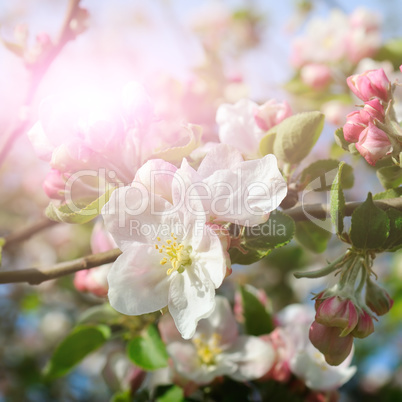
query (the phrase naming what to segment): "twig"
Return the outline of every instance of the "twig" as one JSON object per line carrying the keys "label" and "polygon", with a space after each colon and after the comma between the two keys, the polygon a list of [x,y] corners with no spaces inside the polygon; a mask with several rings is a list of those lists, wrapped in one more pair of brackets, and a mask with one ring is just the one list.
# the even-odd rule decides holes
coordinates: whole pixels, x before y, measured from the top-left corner
{"label": "twig", "polygon": [[[121,253],[120,249],[115,249],[110,251],[88,256],[71,261],[63,262],[47,268],[34,268],[12,271],[0,272],[0,284],[10,283],[25,282],[32,284],[39,284],[45,281],[67,275],[82,270],[88,269],[109,263],[114,262]],[[287,214],[297,221],[308,219],[305,212],[319,219],[329,216],[329,206],[321,204],[314,204],[312,205],[306,205],[295,207],[285,211]],[[387,199],[374,201],[375,205],[382,209],[386,209],[392,207],[402,211],[402,198]],[[350,202],[346,204],[345,212],[346,216],[350,216],[355,209],[363,203],[361,202]]]}
{"label": "twig", "polygon": [[74,260],[53,265],[53,266],[45,268],[34,268],[12,271],[0,272],[0,284],[11,283],[17,283],[26,282],[33,285],[39,284],[45,281],[57,278],[83,270],[88,269],[109,263],[114,262],[121,253],[120,249],[114,249],[109,251],[84,257]]}
{"label": "twig", "polygon": [[52,63],[67,42],[75,38],[75,36],[71,30],[70,23],[77,11],[80,1],[81,0],[70,0],[66,16],[62,25],[58,39],[56,43],[48,52],[45,59],[41,60],[40,63],[27,66],[30,72],[30,78],[24,102],[21,108],[21,114],[25,115],[20,116],[18,124],[16,126],[5,139],[0,150],[0,166],[3,164],[14,143],[25,131],[29,123],[29,121],[23,109],[31,104],[37,89],[45,74]]}
{"label": "twig", "polygon": [[[284,213],[288,215],[296,221],[310,220],[309,215],[315,218],[320,219],[324,219],[329,217],[329,206],[325,204],[308,204],[294,207],[284,211]],[[381,209],[385,210],[391,207],[402,211],[402,197],[397,198],[378,200],[374,201],[374,204]],[[345,216],[351,216],[353,212],[357,207],[361,205],[361,202],[347,202],[345,208]]]}
{"label": "twig", "polygon": [[6,249],[20,242],[22,242],[28,239],[37,233],[43,230],[51,227],[59,223],[58,222],[49,220],[48,218],[43,218],[41,221],[36,222],[29,226],[4,237],[5,243],[3,249]]}

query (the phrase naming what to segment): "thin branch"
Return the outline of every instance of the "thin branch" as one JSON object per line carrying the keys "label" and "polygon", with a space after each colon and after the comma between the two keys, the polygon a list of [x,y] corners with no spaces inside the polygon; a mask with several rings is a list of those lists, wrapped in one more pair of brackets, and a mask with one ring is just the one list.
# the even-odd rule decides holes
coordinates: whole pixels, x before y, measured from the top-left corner
{"label": "thin branch", "polygon": [[11,283],[17,283],[26,282],[33,285],[39,284],[45,281],[68,275],[79,271],[96,267],[105,264],[114,262],[121,253],[120,249],[114,249],[109,251],[84,257],[74,260],[56,264],[50,267],[40,268],[34,268],[12,271],[0,272],[0,284]]}
{"label": "thin branch", "polygon": [[[311,216],[317,219],[324,219],[329,217],[329,206],[325,204],[308,204],[306,205],[302,205],[291,208],[284,211],[284,212],[296,221],[309,220]],[[381,209],[385,210],[391,207],[402,211],[402,197],[397,198],[378,200],[374,201],[374,204]],[[351,216],[353,212],[356,208],[362,204],[362,202],[347,202],[345,208],[345,216]]]}
{"label": "thin branch", "polygon": [[36,90],[50,66],[61,51],[67,42],[75,38],[75,36],[71,30],[70,24],[77,12],[80,0],[70,0],[67,12],[60,31],[57,41],[48,52],[45,58],[38,63],[26,66],[30,72],[30,78],[24,102],[21,108],[21,113],[22,117],[20,117],[17,125],[6,137],[0,150],[0,166],[2,165],[16,140],[25,132],[29,122],[28,118],[25,115],[24,108],[31,104],[36,92]]}
{"label": "thin branch", "polygon": [[41,231],[51,227],[59,223],[58,222],[49,220],[48,218],[44,218],[37,222],[33,223],[33,224],[13,233],[4,237],[5,243],[3,249],[6,249],[16,244],[27,240],[34,235]]}
{"label": "thin branch", "polygon": [[[14,271],[10,271],[0,272],[0,284],[10,283],[25,282],[32,284],[39,284],[45,281],[74,273],[78,271],[88,269],[109,263],[114,262],[121,253],[120,249],[113,249],[113,250],[80,258],[72,261],[63,262],[47,268],[33,268]],[[287,214],[297,221],[309,219],[305,212],[314,217],[320,219],[329,216],[329,206],[321,204],[315,204],[313,205],[306,205],[295,207],[285,211]],[[386,209],[392,207],[402,211],[402,198],[394,198],[374,201],[375,205],[382,209]],[[363,203],[361,202],[350,202],[346,204],[345,216],[350,216],[355,209]]]}

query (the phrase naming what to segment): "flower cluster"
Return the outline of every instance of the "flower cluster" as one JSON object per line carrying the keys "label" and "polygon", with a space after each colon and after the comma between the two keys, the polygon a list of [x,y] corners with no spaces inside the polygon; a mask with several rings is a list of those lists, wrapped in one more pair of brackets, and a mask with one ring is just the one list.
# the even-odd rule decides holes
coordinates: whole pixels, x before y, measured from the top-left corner
{"label": "flower cluster", "polygon": [[300,74],[304,83],[315,89],[325,88],[332,80],[333,68],[344,70],[345,66],[355,66],[362,59],[373,56],[379,48],[381,41],[379,28],[380,24],[376,15],[362,8],[358,8],[349,17],[338,10],[333,10],[328,19],[315,18],[309,22],[305,36],[297,37],[293,44],[291,59],[292,64],[300,70]]}
{"label": "flower cluster", "polygon": [[375,165],[377,161],[391,155],[398,156],[401,148],[401,135],[393,108],[392,86],[383,69],[365,71],[365,73],[351,76],[347,79],[347,83],[352,92],[360,99],[365,102],[362,108],[347,115],[347,121],[343,128],[344,137],[347,142],[354,143],[357,150],[371,165]]}
{"label": "flower cluster", "polygon": [[[315,320],[311,326],[309,336],[313,345],[324,354],[326,361],[332,365],[338,365],[344,361],[352,350],[354,338],[365,338],[374,332],[373,318],[375,319],[374,313],[378,315],[386,314],[392,306],[393,301],[385,290],[373,282],[370,277],[372,262],[367,254],[364,258],[360,253],[350,252],[343,258],[329,266],[335,270],[340,270],[341,279],[339,283],[315,296],[315,307],[316,311]],[[362,290],[366,284],[365,300],[362,296]],[[356,287],[356,281],[360,282]]]}

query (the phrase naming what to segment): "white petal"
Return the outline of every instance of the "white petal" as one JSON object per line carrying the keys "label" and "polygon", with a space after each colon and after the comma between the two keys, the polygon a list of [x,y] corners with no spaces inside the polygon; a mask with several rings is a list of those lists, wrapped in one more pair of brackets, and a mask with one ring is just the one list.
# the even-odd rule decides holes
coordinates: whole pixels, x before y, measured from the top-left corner
{"label": "white petal", "polygon": [[184,339],[189,339],[194,335],[198,321],[209,316],[212,312],[215,306],[215,288],[210,278],[197,266],[187,267],[183,273],[174,273],[170,285],[168,306],[171,314],[179,331]]}
{"label": "white petal", "polygon": [[265,374],[272,368],[275,358],[275,353],[273,347],[268,343],[257,337],[251,336],[240,336],[231,349],[226,351],[225,354],[227,358],[237,364],[238,369],[231,377],[238,381],[251,380],[259,378]]}
{"label": "white petal", "polygon": [[162,198],[154,194],[150,196],[146,188],[141,183],[137,183],[135,187],[129,186],[117,189],[112,194],[108,203],[103,207],[102,212],[106,229],[111,233],[119,248],[124,251],[134,242],[154,244],[161,228],[161,222],[165,217],[162,213],[167,214],[172,205]]}
{"label": "white petal", "polygon": [[192,244],[194,248],[195,260],[194,262],[206,272],[216,288],[220,287],[226,274],[226,250],[224,250],[221,242],[218,236],[206,225],[203,227],[203,236],[201,240],[196,242],[192,238]]}
{"label": "white petal", "polygon": [[237,169],[233,170],[226,169],[217,171],[212,175],[203,181],[213,190],[213,201],[211,204],[210,215],[214,217],[216,222],[231,222],[246,226],[250,226],[262,223],[268,219],[269,213],[277,208],[287,193],[287,186],[278,168],[276,157],[273,155],[266,155],[263,159],[242,162]]}
{"label": "white petal", "polygon": [[202,161],[197,171],[198,174],[203,178],[208,177],[218,170],[225,169],[233,169],[237,167],[244,160],[239,150],[228,145],[224,144],[219,144],[219,145],[211,149],[206,155]]}
{"label": "white petal", "polygon": [[168,302],[169,277],[166,273],[166,269],[160,264],[161,257],[152,246],[138,243],[133,243],[129,249],[125,250],[121,256],[116,260],[111,269],[108,276],[109,290],[108,296],[111,306],[123,314],[132,315],[139,315],[156,311],[166,306]]}
{"label": "white petal", "polygon": [[216,304],[215,308],[212,314],[207,318],[199,321],[196,332],[198,334],[202,334],[207,338],[209,338],[216,334],[220,335],[220,339],[219,343],[222,348],[234,344],[238,336],[238,329],[236,321],[228,301],[225,297],[220,296],[216,296],[215,300]]}

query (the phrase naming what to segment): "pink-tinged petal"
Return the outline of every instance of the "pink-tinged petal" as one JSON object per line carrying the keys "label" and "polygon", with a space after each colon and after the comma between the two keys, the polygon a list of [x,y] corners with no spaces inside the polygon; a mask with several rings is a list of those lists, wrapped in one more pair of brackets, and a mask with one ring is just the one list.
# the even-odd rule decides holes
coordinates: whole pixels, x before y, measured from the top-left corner
{"label": "pink-tinged petal", "polygon": [[226,144],[220,144],[213,148],[206,154],[199,167],[197,171],[202,179],[206,178],[210,176],[216,171],[222,169],[234,169],[244,160],[239,150],[230,146]]}
{"label": "pink-tinged petal", "polygon": [[178,329],[184,339],[189,339],[194,335],[197,325],[200,320],[209,316],[215,307],[215,286],[207,274],[202,270],[204,269],[193,264],[191,267],[187,267],[183,273],[173,273],[170,285],[168,307]]}
{"label": "pink-tinged petal", "polygon": [[254,116],[256,123],[261,130],[267,131],[271,128],[292,115],[292,111],[288,103],[285,101],[281,103],[278,102],[274,99],[270,99],[262,105],[254,110]]}
{"label": "pink-tinged petal", "polygon": [[355,337],[360,338],[364,338],[368,336],[374,332],[374,327],[373,320],[369,313],[368,313],[364,310],[359,316],[359,320],[357,325],[353,332],[351,334]]}
{"label": "pink-tinged petal", "polygon": [[57,170],[51,169],[48,173],[42,186],[46,194],[49,198],[54,199],[64,200],[65,196],[64,191],[65,193],[66,181],[61,173]]}
{"label": "pink-tinged petal", "polygon": [[91,249],[94,254],[108,251],[117,247],[117,245],[113,238],[110,234],[106,229],[102,221],[97,221],[93,229],[91,236]]}
{"label": "pink-tinged petal", "polygon": [[173,179],[177,170],[177,167],[170,163],[159,159],[152,159],[154,160],[147,161],[137,172],[133,181],[141,183],[147,188],[149,192],[156,194],[172,203],[172,191]]}
{"label": "pink-tinged petal", "polygon": [[347,117],[347,121],[343,128],[344,137],[346,141],[354,143],[358,141],[361,133],[366,128],[368,123],[368,119],[364,118],[367,115],[362,115],[361,111],[355,111],[348,114]]}
{"label": "pink-tinged petal", "polygon": [[186,378],[190,378],[194,376],[194,373],[199,371],[200,365],[196,350],[194,345],[190,342],[184,341],[183,339],[175,342],[169,343],[167,346],[167,350],[173,361],[174,367],[178,373]]}
{"label": "pink-tinged petal", "polygon": [[201,267],[203,271],[207,273],[215,288],[220,287],[226,274],[227,264],[226,251],[223,247],[218,235],[208,226],[204,225],[200,230],[202,233],[202,239],[196,243],[193,240],[192,244],[196,247],[194,250],[195,259],[194,263]]}
{"label": "pink-tinged petal", "polygon": [[345,360],[351,352],[353,344],[353,337],[351,334],[341,337],[340,336],[342,329],[337,327],[330,327],[317,323],[319,322],[314,321],[310,328],[309,334],[309,338],[311,342],[320,352],[324,354],[326,362],[331,365],[337,366]]}
{"label": "pink-tinged petal", "polygon": [[265,222],[268,218],[270,212],[276,209],[287,194],[287,186],[278,168],[276,157],[273,155],[267,155],[261,159],[242,162],[236,170],[219,170],[204,180],[204,183],[212,190],[212,200],[209,207],[210,218],[216,222],[230,222],[239,224],[245,226],[251,226]]}
{"label": "pink-tinged petal", "polygon": [[325,391],[335,390],[347,382],[355,373],[357,369],[356,366],[349,367],[353,354],[353,349],[345,361],[338,366],[331,366],[326,362],[323,354],[319,352],[310,344],[310,345],[303,349],[298,351],[293,357],[290,363],[292,372],[299,378],[303,380],[308,387],[314,390]]}
{"label": "pink-tinged petal", "polygon": [[390,142],[386,133],[370,122],[368,126],[361,134],[359,140],[356,144],[356,148],[359,152],[366,160],[370,164],[374,166],[378,160],[382,159],[392,152],[392,146]]}
{"label": "pink-tinged petal", "polygon": [[148,245],[136,243],[132,243],[130,248],[126,250],[118,258],[113,265],[108,275],[109,291],[108,296],[111,306],[118,311],[127,315],[140,315],[160,310],[168,304],[169,282],[169,277],[166,273],[166,268],[160,264],[161,257],[152,245]]}
{"label": "pink-tinged petal", "polygon": [[390,83],[383,69],[382,68],[375,70],[369,70],[362,74],[357,75],[353,75],[347,78],[347,83],[349,87],[356,96],[366,102],[374,98],[377,98],[387,103],[389,99],[389,89]]}
{"label": "pink-tinged petal", "polygon": [[112,194],[109,201],[102,209],[102,213],[106,229],[110,232],[119,248],[123,251],[129,248],[133,242],[137,242],[155,244],[160,233],[161,224],[164,218],[163,213],[171,208],[171,204],[162,198],[154,194],[150,196],[146,188],[140,183],[135,183],[131,186],[123,187],[115,190]]}
{"label": "pink-tinged petal", "polygon": [[45,161],[51,161],[52,153],[55,148],[56,147],[52,144],[44,131],[42,123],[39,120],[28,132],[28,137],[32,144],[36,153],[39,158]]}
{"label": "pink-tinged petal", "polygon": [[323,89],[330,83],[332,79],[331,74],[331,70],[328,66],[324,64],[319,64],[314,63],[303,66],[300,72],[301,76],[303,82],[309,86],[317,90]]}
{"label": "pink-tinged petal", "polygon": [[254,158],[259,156],[259,144],[265,132],[259,128],[256,123],[254,117],[254,111],[258,108],[257,104],[247,99],[242,99],[235,104],[236,105],[226,104],[219,106],[216,117],[216,121],[219,126],[219,138],[222,143],[230,145],[240,150],[240,152],[249,158]]}
{"label": "pink-tinged petal", "polygon": [[253,380],[261,377],[271,369],[275,360],[275,352],[270,343],[265,342],[258,337],[248,336],[240,336],[232,347],[223,353],[222,359],[226,358],[237,365],[237,371],[229,376],[236,380],[239,381]]}
{"label": "pink-tinged petal", "polygon": [[229,347],[235,343],[238,337],[238,329],[236,321],[228,301],[226,298],[220,296],[216,296],[216,305],[212,314],[207,318],[199,321],[196,332],[196,334],[202,334],[207,338],[213,337],[214,333],[219,335],[219,346],[225,348]]}

